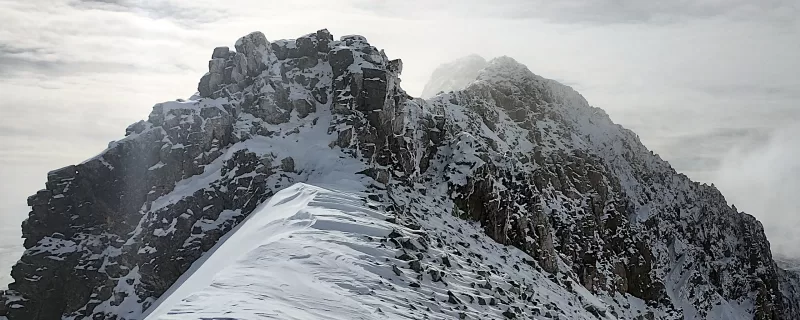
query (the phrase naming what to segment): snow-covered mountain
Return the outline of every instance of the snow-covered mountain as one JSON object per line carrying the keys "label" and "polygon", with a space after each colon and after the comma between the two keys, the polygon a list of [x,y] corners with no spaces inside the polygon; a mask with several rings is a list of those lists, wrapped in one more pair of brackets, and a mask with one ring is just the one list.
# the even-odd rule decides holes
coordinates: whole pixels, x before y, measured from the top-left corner
{"label": "snow-covered mountain", "polygon": [[391,60],[362,36],[352,35],[335,40],[326,29],[291,40],[268,41],[259,31],[237,40],[234,51],[216,47],[196,94],[189,99],[156,104],[148,120],[131,125],[123,138],[86,162],[49,172],[46,188],[27,199],[33,209],[23,226],[26,252],[12,270],[14,281],[0,297],[0,314],[12,319],[454,319],[799,319],[797,274],[777,267],[759,221],[729,206],[716,188],[691,181],[643,146],[635,134],[613,123],[603,111],[592,107],[573,89],[536,75],[511,58],[464,59],[443,69],[467,72],[441,72],[430,90],[456,90],[424,100],[411,97],[400,88],[401,60]]}

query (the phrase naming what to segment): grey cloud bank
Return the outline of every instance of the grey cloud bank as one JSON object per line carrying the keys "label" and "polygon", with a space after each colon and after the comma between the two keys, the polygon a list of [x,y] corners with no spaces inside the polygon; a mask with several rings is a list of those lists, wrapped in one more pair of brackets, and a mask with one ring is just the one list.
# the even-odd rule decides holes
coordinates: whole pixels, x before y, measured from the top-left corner
{"label": "grey cloud bank", "polygon": [[404,59],[403,88],[418,96],[435,67],[473,52],[484,57],[512,56],[540,75],[566,82],[583,94],[592,105],[605,109],[615,121],[637,132],[647,146],[694,179],[715,184],[739,208],[762,220],[776,252],[800,257],[799,209],[792,196],[800,191],[800,174],[796,165],[800,143],[795,139],[800,121],[800,39],[800,9],[795,1],[651,1],[464,1],[457,4],[441,1],[305,1],[301,3],[281,1],[70,1],[0,1],[0,75],[0,92],[6,93],[0,109],[0,176],[6,182],[0,191],[0,286],[7,282],[8,268],[20,253],[19,223],[27,215],[26,197],[42,187],[48,170],[81,161],[104,149],[110,140],[121,138],[127,125],[145,117],[154,103],[192,95],[206,66],[210,47],[229,45],[239,36],[261,29],[271,41],[328,27],[334,34],[362,34],[392,57]]}

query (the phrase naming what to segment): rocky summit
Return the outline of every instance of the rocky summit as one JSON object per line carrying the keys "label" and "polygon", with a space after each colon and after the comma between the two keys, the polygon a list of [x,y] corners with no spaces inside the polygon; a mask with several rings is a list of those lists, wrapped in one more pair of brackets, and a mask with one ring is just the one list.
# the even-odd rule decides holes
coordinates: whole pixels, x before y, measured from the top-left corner
{"label": "rocky summit", "polygon": [[215,47],[194,97],[156,104],[147,119],[128,126],[124,136],[94,158],[48,173],[46,187],[27,199],[32,210],[22,226],[25,253],[12,270],[13,283],[0,296],[0,316],[10,320],[101,319],[629,319],[800,319],[800,283],[797,273],[777,266],[760,222],[730,206],[716,187],[693,182],[641,144],[636,134],[612,122],[604,111],[593,107],[572,88],[538,76],[511,58],[465,58],[439,69],[425,91],[435,95],[426,100],[409,96],[400,86],[403,63],[371,45],[364,36],[350,35],[336,39],[325,29],[295,39],[270,41],[259,31],[240,38],[233,47]]}

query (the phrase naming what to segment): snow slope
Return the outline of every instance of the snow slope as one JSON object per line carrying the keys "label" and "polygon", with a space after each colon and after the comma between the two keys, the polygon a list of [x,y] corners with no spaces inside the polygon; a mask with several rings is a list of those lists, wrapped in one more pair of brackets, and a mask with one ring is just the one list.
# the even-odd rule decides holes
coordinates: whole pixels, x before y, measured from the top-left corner
{"label": "snow slope", "polygon": [[[215,318],[238,319],[417,319],[453,319],[463,314],[470,319],[503,318],[508,307],[498,307],[495,300],[509,300],[519,292],[531,294],[532,303],[523,301],[510,305],[525,311],[525,316],[536,319],[559,312],[571,319],[595,319],[586,309],[589,304],[604,312],[608,307],[596,297],[580,289],[571,293],[528,266],[516,271],[509,261],[524,259],[523,253],[494,245],[475,226],[450,216],[430,220],[423,228],[429,230],[458,228],[459,233],[447,233],[454,238],[440,249],[424,253],[424,259],[439,263],[428,270],[449,269],[443,280],[434,282],[431,275],[418,273],[401,256],[409,252],[394,243],[405,238],[414,239],[415,231],[387,221],[392,217],[381,210],[381,204],[367,199],[363,191],[327,189],[300,183],[282,190],[257,209],[238,227],[212,249],[207,260],[199,260],[184,279],[179,280],[149,311],[145,319],[194,319]],[[497,269],[473,270],[468,260],[477,253],[486,255],[487,264]],[[453,239],[475,245],[457,249]],[[491,285],[508,291],[504,295],[490,289]],[[453,255],[451,249],[461,255]]]}
{"label": "snow slope", "polygon": [[[342,297],[330,285],[345,286],[358,278],[354,273],[337,274],[337,267],[369,263],[365,260],[345,260],[337,257],[358,258],[355,253],[343,251],[337,244],[357,243],[358,238],[349,239],[348,235],[371,234],[375,236],[387,235],[391,229],[383,224],[369,225],[377,221],[374,216],[381,214],[365,210],[345,210],[362,206],[358,198],[303,184],[297,184],[278,193],[268,202],[259,207],[238,227],[221,240],[210,252],[209,259],[195,263],[198,269],[190,269],[188,279],[178,282],[176,290],[168,293],[155,303],[148,318],[179,319],[218,316],[252,318],[268,313],[282,319],[295,318],[288,316],[305,310],[307,319],[320,311],[338,309],[354,315],[359,308],[348,304],[346,299],[335,301],[330,297]],[[306,307],[292,311],[290,307],[282,310],[281,305]],[[317,285],[314,279],[324,279]]]}

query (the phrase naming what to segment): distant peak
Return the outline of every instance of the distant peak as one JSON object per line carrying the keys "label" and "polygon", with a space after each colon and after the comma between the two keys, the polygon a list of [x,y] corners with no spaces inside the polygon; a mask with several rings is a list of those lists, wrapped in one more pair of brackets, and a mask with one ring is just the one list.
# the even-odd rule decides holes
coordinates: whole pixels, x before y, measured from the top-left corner
{"label": "distant peak", "polygon": [[428,98],[433,96],[440,92],[445,92],[463,89],[469,84],[476,80],[480,71],[488,64],[485,58],[475,54],[471,54],[441,65],[434,70],[429,81],[426,85],[422,93],[422,98]]}
{"label": "distant peak", "polygon": [[523,64],[508,56],[502,56],[490,60],[485,68],[479,72],[477,79],[480,80],[495,81],[499,78],[511,81],[529,80],[535,78],[535,75]]}
{"label": "distant peak", "polygon": [[442,65],[435,69],[429,81],[423,90],[422,97],[427,98],[434,96],[439,93],[465,89],[467,86],[476,81],[486,81],[492,83],[521,83],[530,81],[539,78],[533,73],[523,64],[508,56],[502,56],[494,58],[488,61],[479,55],[471,54]]}
{"label": "distant peak", "polygon": [[517,70],[522,70],[526,71],[530,74],[530,70],[523,64],[519,62],[513,58],[508,56],[501,56],[491,59],[488,63],[486,69],[494,69]]}

